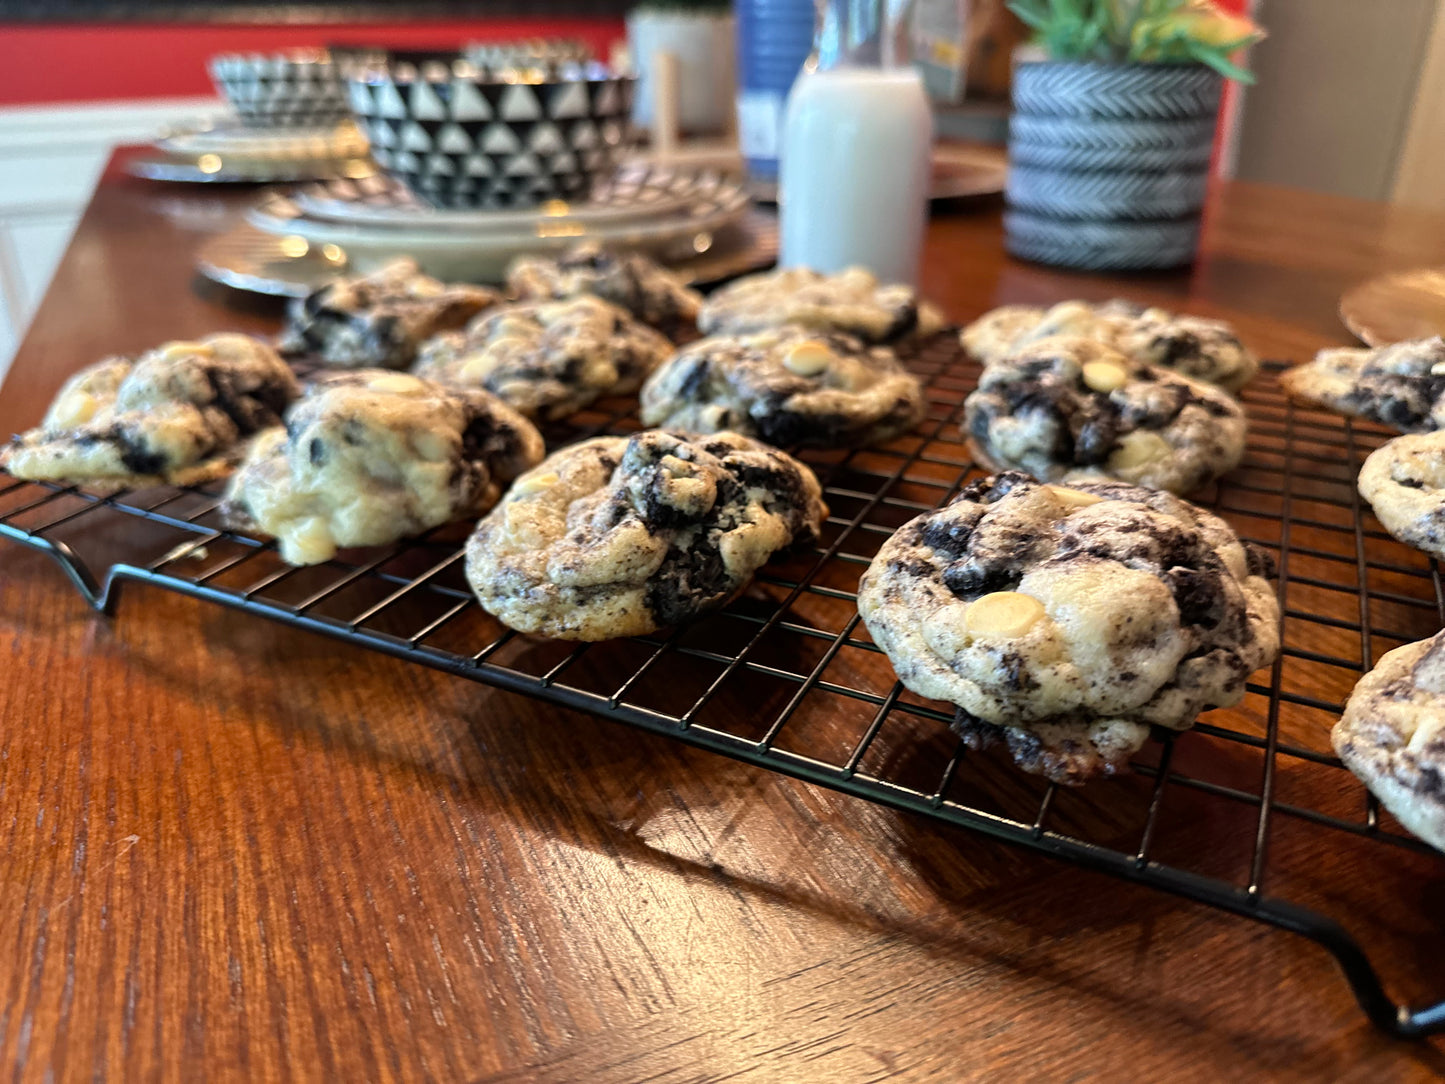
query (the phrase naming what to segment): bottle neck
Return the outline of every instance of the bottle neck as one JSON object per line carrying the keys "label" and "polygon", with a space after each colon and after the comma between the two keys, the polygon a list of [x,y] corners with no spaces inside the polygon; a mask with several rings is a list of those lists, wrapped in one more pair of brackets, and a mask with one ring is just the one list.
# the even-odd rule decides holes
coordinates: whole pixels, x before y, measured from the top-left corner
{"label": "bottle neck", "polygon": [[816,28],[813,54],[809,66],[814,70],[829,70],[846,67],[891,69],[908,67],[912,61],[908,26],[913,0],[816,0]]}

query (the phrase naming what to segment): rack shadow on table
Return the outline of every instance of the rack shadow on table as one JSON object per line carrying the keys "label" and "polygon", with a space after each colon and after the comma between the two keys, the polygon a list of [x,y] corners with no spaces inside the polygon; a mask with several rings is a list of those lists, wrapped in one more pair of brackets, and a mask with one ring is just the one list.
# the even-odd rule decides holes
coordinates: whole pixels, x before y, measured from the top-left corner
{"label": "rack shadow on table", "polygon": [[[1439,855],[1404,832],[1332,755],[1327,735],[1357,677],[1387,649],[1431,635],[1445,623],[1445,595],[1434,563],[1387,538],[1362,505],[1353,485],[1361,459],[1390,433],[1288,404],[1269,372],[1244,394],[1252,429],[1245,463],[1200,500],[1279,559],[1284,651],[1272,670],[1256,675],[1239,707],[1209,712],[1186,734],[1159,733],[1125,778],[1065,789],[1019,772],[1000,753],[971,754],[950,734],[951,708],[904,691],[858,618],[854,598],[858,577],[885,538],[911,517],[945,503],[978,471],[960,440],[961,405],[977,374],[950,336],[939,336],[910,361],[930,391],[928,419],[912,434],[874,450],[804,454],[822,478],[831,515],[818,546],[768,566],[746,594],[722,611],[674,632],[591,645],[534,640],[505,630],[476,605],[463,575],[465,528],[451,526],[385,550],[356,551],[301,570],[281,563],[273,545],[222,528],[215,489],[157,489],[101,496],[66,487],[0,480],[0,535],[51,554],[94,607],[110,612],[125,582],[143,582],[317,632],[464,677],[632,725],[823,786],[974,831],[1300,934],[1332,952],[1368,1018],[1391,1034],[1416,1037],[1445,1029],[1445,1005],[1429,964],[1445,945],[1426,898],[1445,872]],[[548,433],[550,446],[638,426],[625,403]],[[1433,1003],[1411,1010],[1387,994],[1374,962],[1386,968],[1392,985]],[[739,719],[722,691],[743,691],[755,714]]]}

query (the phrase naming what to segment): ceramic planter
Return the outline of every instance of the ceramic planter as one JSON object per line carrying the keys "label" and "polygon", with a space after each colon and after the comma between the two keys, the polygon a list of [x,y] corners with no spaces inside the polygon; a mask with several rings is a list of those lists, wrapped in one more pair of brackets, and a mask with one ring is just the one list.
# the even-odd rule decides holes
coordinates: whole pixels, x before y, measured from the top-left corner
{"label": "ceramic planter", "polygon": [[1161,65],[1042,61],[1022,63],[1015,69],[1009,143],[1010,162],[1005,220],[1006,248],[1015,256],[1052,265],[1092,270],[1130,270],[1175,267],[1191,262],[1196,250],[1207,185],[1223,78],[1203,65]]}

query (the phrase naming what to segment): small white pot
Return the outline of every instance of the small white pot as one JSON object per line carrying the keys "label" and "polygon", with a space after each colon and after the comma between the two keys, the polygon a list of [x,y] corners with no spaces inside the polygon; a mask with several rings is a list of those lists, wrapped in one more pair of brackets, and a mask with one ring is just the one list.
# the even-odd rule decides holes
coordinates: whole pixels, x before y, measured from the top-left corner
{"label": "small white pot", "polygon": [[635,125],[651,128],[654,108],[650,60],[656,52],[671,52],[679,57],[680,83],[679,124],[686,134],[720,133],[729,129],[736,91],[734,21],[731,14],[706,14],[644,7],[631,12],[627,18],[629,48],[638,80],[632,113]]}

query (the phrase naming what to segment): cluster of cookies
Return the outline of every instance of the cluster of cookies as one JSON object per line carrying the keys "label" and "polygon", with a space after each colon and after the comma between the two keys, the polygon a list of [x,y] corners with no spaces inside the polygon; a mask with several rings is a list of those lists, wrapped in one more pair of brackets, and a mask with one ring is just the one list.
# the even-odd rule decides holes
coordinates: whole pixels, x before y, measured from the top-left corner
{"label": "cluster of cookies", "polygon": [[[369,275],[338,278],[295,305],[275,346],[241,334],[166,344],[138,358],[108,358],[71,378],[41,424],[0,451],[0,465],[17,477],[108,489],[229,479],[220,511],[229,526],[276,538],[280,557],[296,566],[328,561],[341,548],[387,544],[457,520],[482,518],[468,546],[468,575],[484,608],[515,630],[589,641],[638,634],[683,622],[728,601],[774,553],[815,540],[827,513],[813,472],[775,445],[855,446],[887,439],[914,425],[925,410],[921,385],[901,365],[893,348],[941,324],[909,287],[883,285],[858,269],[831,277],[796,269],[742,280],[706,299],[650,260],[583,246],[555,260],[522,259],[511,268],[506,290],[441,283],[404,259]],[[568,418],[605,396],[640,394],[647,429],[628,438],[609,436],[547,452],[536,424]],[[302,386],[286,359],[288,355],[323,367]]]}
{"label": "cluster of cookies", "polygon": [[997,473],[967,486],[952,503],[903,525],[881,548],[860,582],[858,606],[869,632],[909,690],[956,705],[955,730],[973,749],[1002,742],[1022,769],[1068,785],[1123,771],[1155,726],[1184,730],[1207,708],[1232,705],[1243,696],[1248,675],[1273,660],[1279,649],[1279,614],[1268,557],[1240,541],[1223,521],[1175,496],[1195,491],[1237,464],[1244,449],[1245,414],[1232,395],[1257,371],[1257,362],[1225,324],[1116,302],[1066,302],[1047,310],[1014,306],[992,311],[962,331],[962,342],[985,365],[976,389],[966,398],[964,432],[976,460]]}
{"label": "cluster of cookies", "polygon": [[[1280,378],[1288,393],[1299,401],[1382,424],[1403,433],[1368,455],[1359,474],[1356,486],[1389,534],[1437,559],[1445,559],[1445,339],[1436,337],[1399,343],[1376,349],[1338,348],[1321,351],[1313,362],[1288,370]],[[1405,827],[1438,848],[1445,849],[1445,631],[1431,638],[1390,651],[1359,681],[1331,735],[1336,752]]]}

